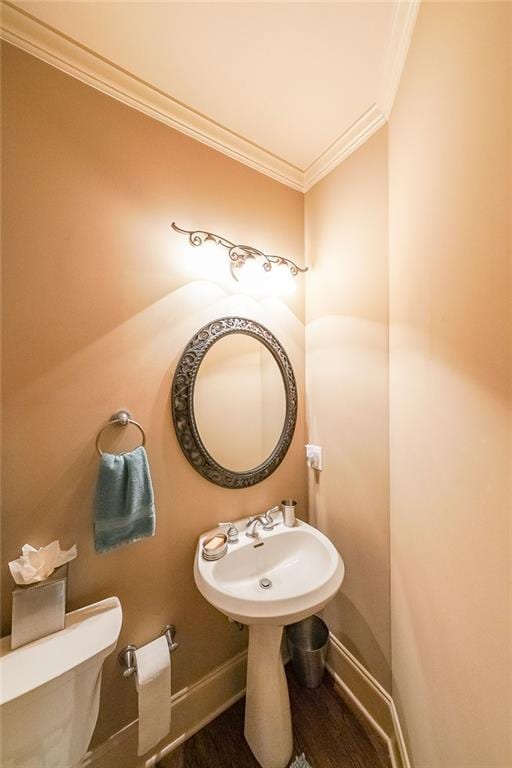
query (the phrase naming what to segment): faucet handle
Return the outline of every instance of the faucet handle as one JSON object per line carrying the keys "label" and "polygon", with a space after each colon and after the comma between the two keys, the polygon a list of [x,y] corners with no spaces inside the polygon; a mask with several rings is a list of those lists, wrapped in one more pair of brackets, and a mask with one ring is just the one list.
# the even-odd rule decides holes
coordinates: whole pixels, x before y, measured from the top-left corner
{"label": "faucet handle", "polygon": [[270,531],[277,523],[273,521],[272,514],[280,512],[280,507],[277,505],[265,511],[264,517],[265,521],[264,528]]}
{"label": "faucet handle", "polygon": [[229,544],[238,542],[239,532],[235,524],[231,522],[219,522],[217,526],[227,526],[226,532]]}

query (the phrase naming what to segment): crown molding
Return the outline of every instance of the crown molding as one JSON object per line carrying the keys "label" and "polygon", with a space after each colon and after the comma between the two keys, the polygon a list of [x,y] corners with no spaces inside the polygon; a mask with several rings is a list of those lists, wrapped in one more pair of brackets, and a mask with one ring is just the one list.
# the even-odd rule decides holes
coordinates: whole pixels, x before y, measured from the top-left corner
{"label": "crown molding", "polygon": [[94,88],[137,110],[294,189],[306,192],[344,160],[388,120],[401,77],[421,0],[397,0],[378,102],[374,104],[362,115],[304,171],[210,119],[42,22],[6,0],[2,0],[0,37],[8,42]]}
{"label": "crown molding", "polygon": [[100,91],[268,176],[299,191],[303,191],[303,172],[298,168],[249,141],[174,99],[169,95],[147,83],[45,24],[8,2],[1,2],[1,37],[6,41]]}
{"label": "crown molding", "polygon": [[380,96],[378,101],[382,112],[387,120],[391,113],[400,82],[410,44],[418,14],[421,0],[400,0],[395,9],[389,45],[381,81]]}
{"label": "crown molding", "polygon": [[379,107],[375,103],[357,120],[316,160],[304,171],[304,191],[306,192],[325,176],[329,173],[361,145],[386,122],[386,118]]}
{"label": "crown molding", "polygon": [[396,5],[392,22],[391,33],[382,76],[378,103],[374,104],[362,115],[326,150],[304,171],[304,191],[306,192],[342,162],[374,133],[388,121],[401,78],[420,5],[421,0],[399,0]]}

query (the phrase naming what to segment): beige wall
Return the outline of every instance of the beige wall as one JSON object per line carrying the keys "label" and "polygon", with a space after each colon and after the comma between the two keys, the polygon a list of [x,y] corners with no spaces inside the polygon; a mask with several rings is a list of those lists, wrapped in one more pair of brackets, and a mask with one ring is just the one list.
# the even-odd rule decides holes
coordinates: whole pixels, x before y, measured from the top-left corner
{"label": "beige wall", "polygon": [[[389,129],[378,133],[306,195],[306,248],[312,271],[308,274],[306,312],[307,408],[309,440],[324,445],[326,470],[310,483],[310,515],[334,539],[348,565],[342,592],[325,612],[335,633],[385,686],[389,688],[391,624],[392,692],[399,709],[414,768],[505,768],[512,763],[511,543],[512,491],[512,341],[511,190],[512,86],[510,65],[512,4],[431,4],[422,6]],[[389,454],[387,448],[387,269],[388,259],[390,332]],[[389,562],[391,566],[391,613],[388,592]]]}
{"label": "beige wall", "polygon": [[320,444],[324,450],[325,470],[310,479],[310,511],[313,521],[330,536],[342,554],[346,567],[346,575],[341,591],[325,612],[331,630],[389,690],[390,682],[388,427],[388,397],[387,170],[387,128],[383,128],[340,166],[312,189],[306,196],[306,238],[308,263],[306,344],[307,354],[307,410],[309,441]]}
{"label": "beige wall", "polygon": [[[6,566],[26,541],[40,547],[57,536],[65,548],[76,542],[80,553],[70,572],[70,609],[116,593],[124,606],[121,644],[150,641],[169,620],[178,626],[180,649],[174,658],[173,678],[175,690],[197,679],[242,648],[246,637],[201,598],[193,583],[192,568],[196,537],[217,522],[260,511],[291,495],[299,499],[303,515],[307,498],[303,455],[304,433],[303,392],[304,362],[303,281],[291,300],[253,299],[237,294],[223,256],[218,271],[205,278],[205,258],[169,229],[172,219],[185,227],[205,228],[303,263],[303,196],[124,106],[10,46],[4,44],[2,66],[4,185],[3,257],[4,273],[3,597],[3,631],[8,633],[11,585]],[[298,426],[289,454],[273,476],[254,488],[232,491],[214,486],[195,473],[179,449],[170,419],[168,396],[175,364],[191,335],[209,319],[240,312],[264,323],[278,336],[292,360],[300,393]],[[128,407],[145,428],[157,504],[157,536],[102,556],[94,553],[92,534],[92,503],[98,463],[93,444],[98,430],[119,407]],[[95,739],[101,740],[137,716],[134,681],[124,681],[112,655],[105,668],[102,711]],[[204,253],[216,262],[215,249]]]}
{"label": "beige wall", "polygon": [[415,768],[505,768],[512,765],[511,532],[512,511],[511,390],[512,311],[510,231],[512,216],[510,189],[512,84],[510,77],[512,4],[425,4],[421,9],[390,125],[390,389],[392,628],[393,696],[399,705]]}

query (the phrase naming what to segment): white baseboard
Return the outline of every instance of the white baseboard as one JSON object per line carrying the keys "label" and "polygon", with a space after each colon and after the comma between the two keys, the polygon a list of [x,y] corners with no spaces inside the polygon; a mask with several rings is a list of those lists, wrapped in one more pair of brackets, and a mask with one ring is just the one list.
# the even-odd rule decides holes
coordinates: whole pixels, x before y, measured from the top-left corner
{"label": "white baseboard", "polygon": [[152,768],[155,764],[242,697],[245,692],[247,657],[247,651],[243,651],[214,670],[196,683],[179,691],[172,696],[171,703],[172,718],[170,735],[161,742],[153,752],[137,758],[137,732],[138,720],[133,721],[86,755],[79,768]]}
{"label": "white baseboard", "polygon": [[[395,741],[402,762],[403,768],[412,768],[412,766],[407,750],[404,736],[397,711],[393,700],[391,700],[390,707],[394,730]],[[399,765],[398,760],[396,765]]]}
{"label": "white baseboard", "polygon": [[378,733],[388,746],[392,768],[412,768],[408,755],[396,708],[391,696],[367,670],[334,635],[330,634],[327,662],[327,670],[334,679],[336,684],[365,718],[374,730]]}
{"label": "white baseboard", "polygon": [[[179,691],[171,697],[172,723],[170,735],[159,744],[153,752],[143,757],[137,757],[137,719],[130,723],[86,755],[79,768],[150,768],[242,697],[245,691],[247,651],[243,651],[211,672],[196,683]],[[341,690],[387,744],[393,768],[411,768],[397,712],[391,696],[352,654],[331,634],[328,648],[327,669]]]}

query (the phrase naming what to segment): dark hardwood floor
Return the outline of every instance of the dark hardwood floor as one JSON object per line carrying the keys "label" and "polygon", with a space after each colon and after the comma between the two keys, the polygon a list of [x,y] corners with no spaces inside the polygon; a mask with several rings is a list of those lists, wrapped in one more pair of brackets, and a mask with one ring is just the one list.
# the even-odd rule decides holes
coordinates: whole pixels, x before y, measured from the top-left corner
{"label": "dark hardwood floor", "polygon": [[[312,768],[390,768],[390,763],[386,746],[361,717],[355,715],[339,694],[331,677],[326,674],[323,684],[318,689],[304,689],[296,683],[291,672],[287,668],[293,722],[294,744],[294,756],[304,753]],[[242,699],[200,731],[159,763],[159,768],[260,768],[243,737],[244,717],[244,699]]]}

